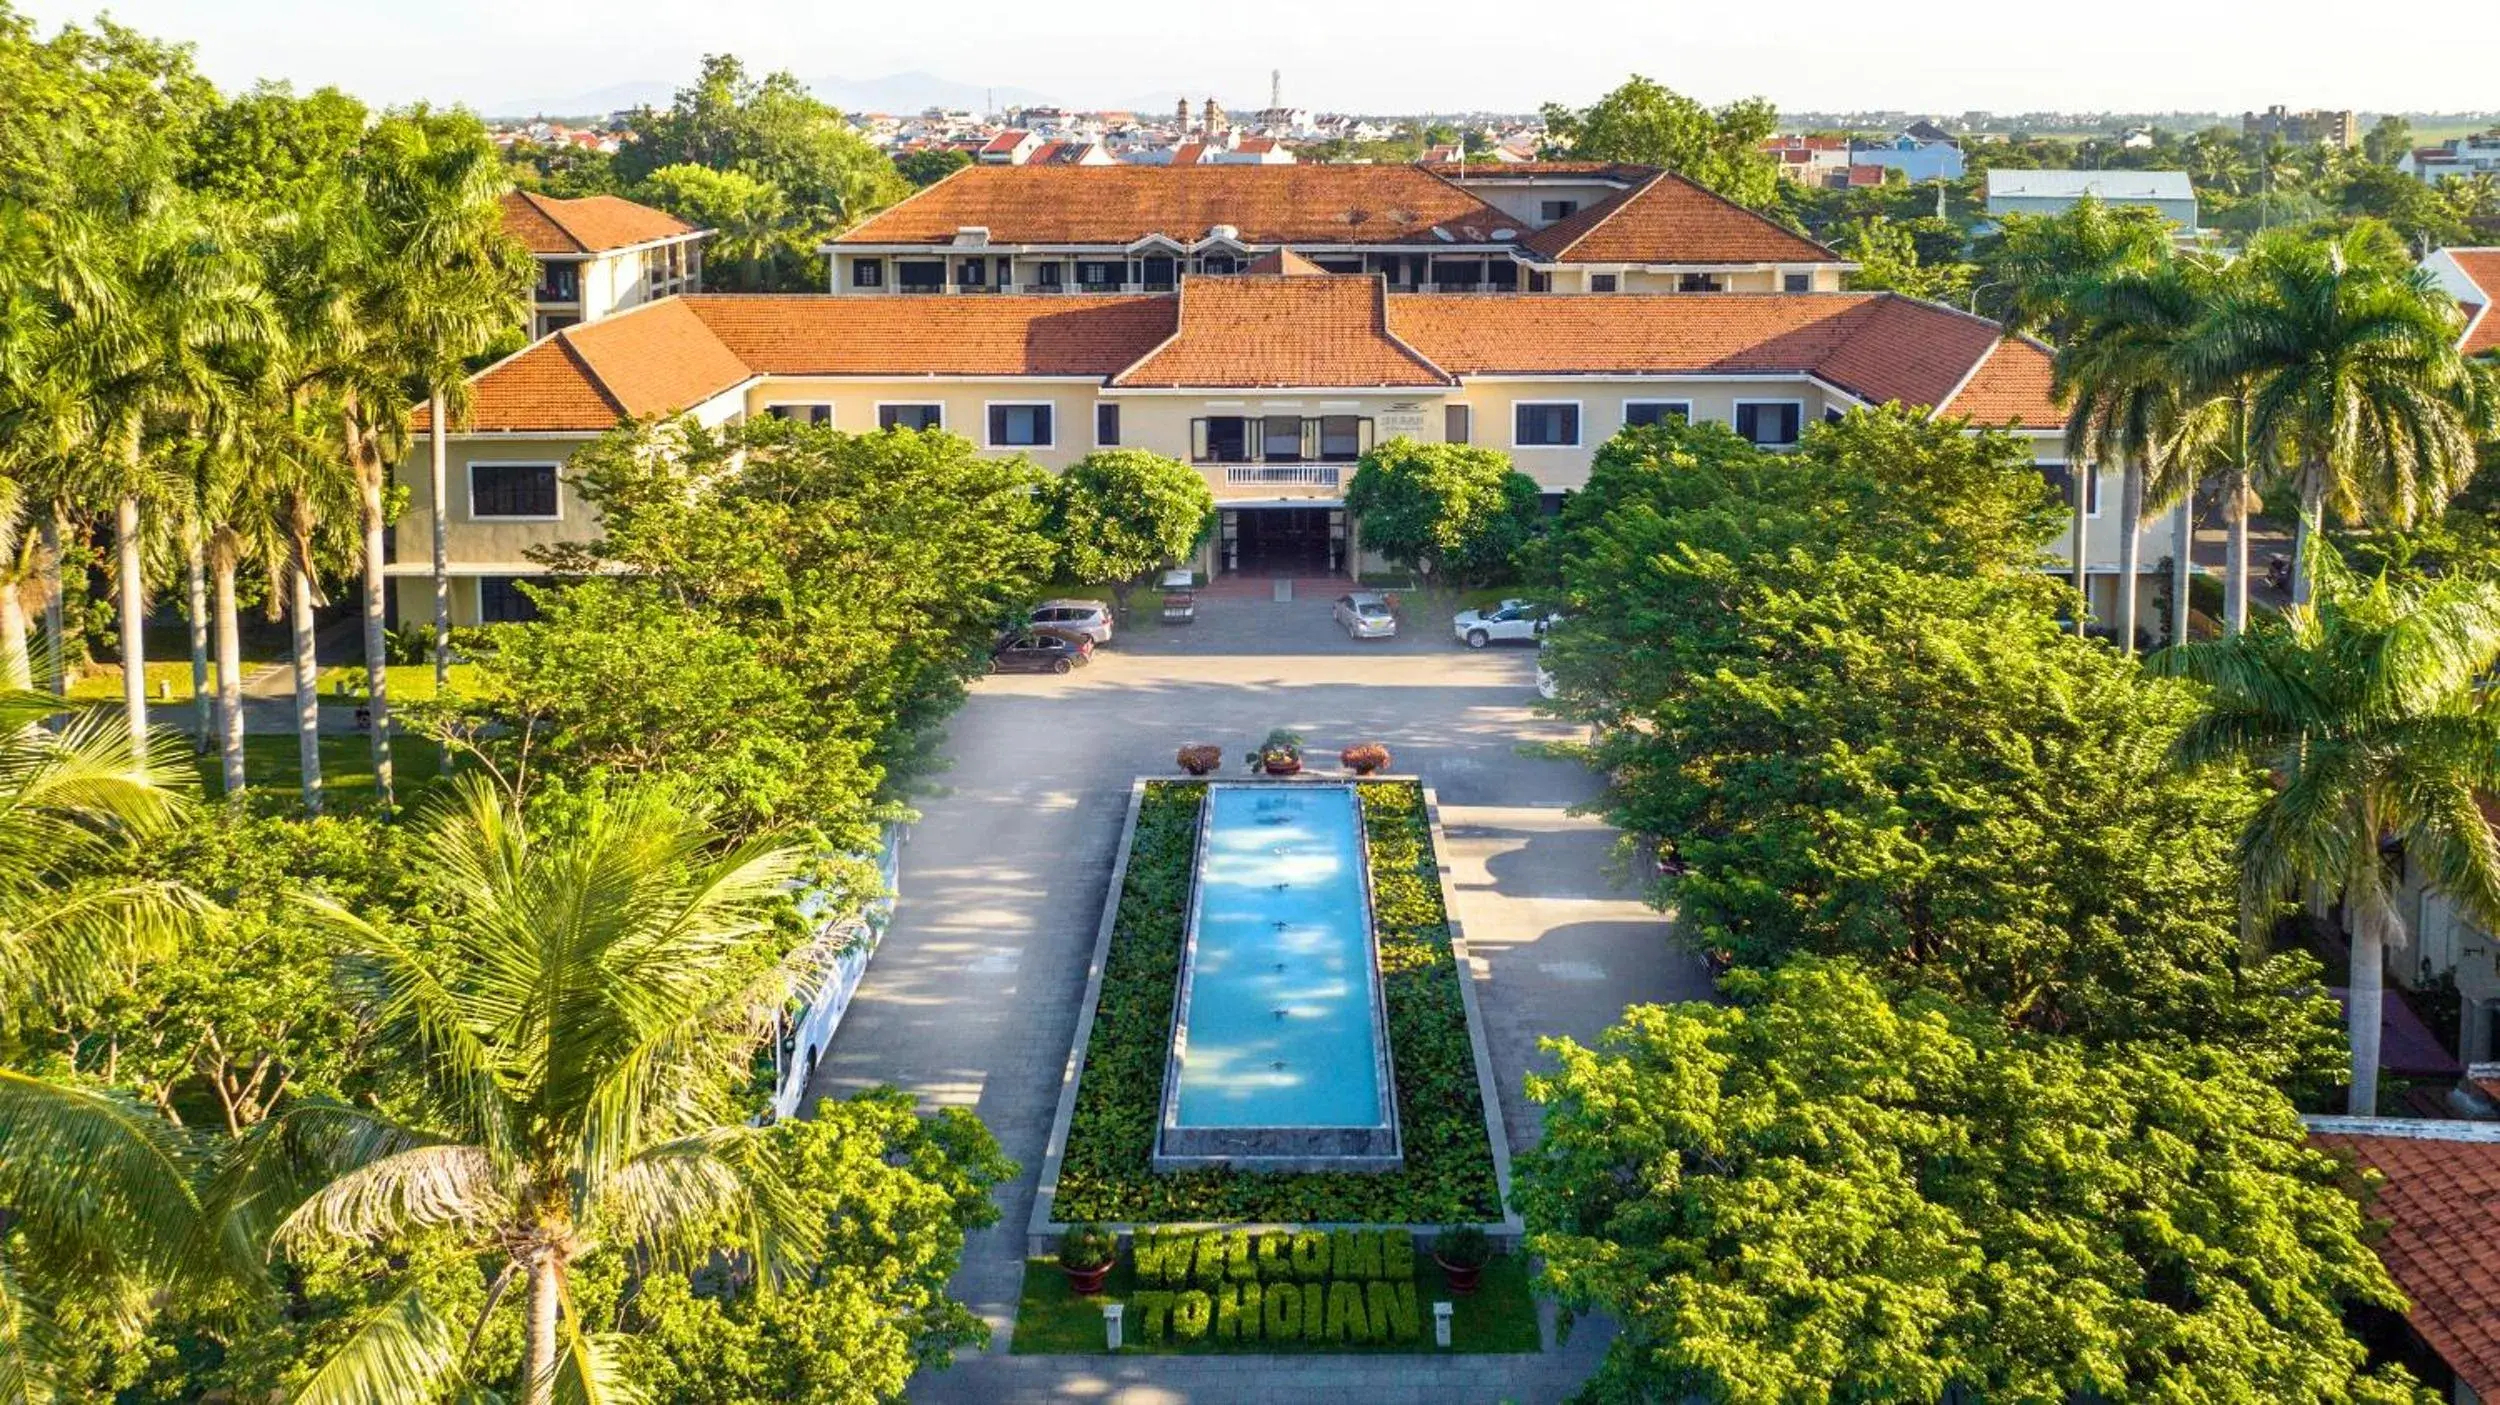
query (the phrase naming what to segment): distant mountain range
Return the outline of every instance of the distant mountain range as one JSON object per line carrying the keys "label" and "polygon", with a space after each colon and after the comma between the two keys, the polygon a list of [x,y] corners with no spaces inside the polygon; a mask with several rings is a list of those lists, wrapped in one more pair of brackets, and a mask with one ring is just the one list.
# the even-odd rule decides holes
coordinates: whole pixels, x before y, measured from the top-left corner
{"label": "distant mountain range", "polygon": [[[950,80],[919,71],[862,79],[831,76],[806,80],[813,94],[846,112],[916,113],[930,107],[968,109],[975,112],[1052,103],[1050,96],[1029,89],[1010,86],[989,87]],[[638,79],[560,98],[533,98],[496,105],[488,114],[497,117],[591,117],[643,106],[666,106],[681,83]]]}

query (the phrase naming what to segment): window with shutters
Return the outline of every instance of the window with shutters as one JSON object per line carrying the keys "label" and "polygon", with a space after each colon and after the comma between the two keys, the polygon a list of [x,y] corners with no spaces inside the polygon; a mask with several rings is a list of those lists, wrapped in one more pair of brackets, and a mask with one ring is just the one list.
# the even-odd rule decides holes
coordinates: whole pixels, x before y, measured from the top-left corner
{"label": "window with shutters", "polygon": [[764,410],[767,415],[775,418],[798,421],[816,425],[830,425],[833,418],[833,406],[828,403],[777,402],[765,405]]}
{"label": "window with shutters", "polygon": [[558,495],[558,467],[552,463],[473,463],[469,466],[470,516],[479,519],[556,520],[560,517]]}
{"label": "window with shutters", "polygon": [[1647,427],[1669,422],[1690,423],[1692,407],[1688,401],[1626,401],[1624,407],[1624,423],[1626,427]]}
{"label": "window with shutters", "polygon": [[1095,408],[1095,443],[1097,447],[1117,447],[1120,443],[1120,406],[1115,403],[1099,403]]}
{"label": "window with shutters", "polygon": [[1451,404],[1444,407],[1444,440],[1449,443],[1464,444],[1471,442],[1471,407],[1463,404]]}
{"label": "window with shutters", "polygon": [[1580,443],[1578,402],[1520,402],[1514,406],[1514,447],[1575,447]]}
{"label": "window with shutters", "polygon": [[897,429],[919,431],[942,429],[944,424],[943,405],[936,403],[882,403],[877,406],[878,425],[882,429]]}
{"label": "window with shutters", "polygon": [[1799,441],[1803,403],[1795,401],[1737,401],[1735,407],[1735,429],[1740,436],[1757,445],[1771,447],[1792,445]]}
{"label": "window with shutters", "polygon": [[994,448],[1047,448],[1053,446],[1053,407],[1047,402],[992,402],[987,405],[988,446]]}

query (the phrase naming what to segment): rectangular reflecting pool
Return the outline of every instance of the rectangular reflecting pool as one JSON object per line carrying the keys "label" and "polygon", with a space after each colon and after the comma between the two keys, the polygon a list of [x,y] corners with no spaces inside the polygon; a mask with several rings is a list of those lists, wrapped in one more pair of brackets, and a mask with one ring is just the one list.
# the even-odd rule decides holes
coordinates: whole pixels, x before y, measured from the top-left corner
{"label": "rectangular reflecting pool", "polygon": [[1211,784],[1204,799],[1156,1155],[1159,1170],[1216,1164],[1275,1170],[1386,1170],[1399,1164],[1398,1134],[1358,796],[1349,784],[1297,783]]}

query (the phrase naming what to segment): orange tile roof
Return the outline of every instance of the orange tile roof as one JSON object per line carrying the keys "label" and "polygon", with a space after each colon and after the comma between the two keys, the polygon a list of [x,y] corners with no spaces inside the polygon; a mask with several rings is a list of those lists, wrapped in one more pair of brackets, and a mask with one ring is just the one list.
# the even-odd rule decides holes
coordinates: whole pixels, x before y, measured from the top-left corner
{"label": "orange tile roof", "polygon": [[1968,417],[1976,424],[1989,427],[2012,426],[2030,429],[2047,429],[2062,426],[2066,415],[2052,388],[2053,354],[2044,346],[2027,338],[2009,337],[2002,340],[1979,369],[1943,409],[1946,413]]}
{"label": "orange tile roof", "polygon": [[1629,189],[1587,207],[1527,237],[1522,246],[1548,262],[1703,264],[1840,262],[1838,254],[1674,173],[1658,172]]}
{"label": "orange tile roof", "polygon": [[949,243],[961,227],[985,227],[993,244],[1126,246],[1155,233],[1192,243],[1217,225],[1234,226],[1245,241],[1257,244],[1445,244],[1437,228],[1461,243],[1486,244],[1497,229],[1525,235],[1524,226],[1450,182],[1414,166],[1176,164],[1171,166],[975,167],[959,170],[836,238],[839,244],[924,245]]}
{"label": "orange tile roof", "polygon": [[618,197],[602,195],[563,200],[531,191],[513,190],[503,196],[503,226],[537,255],[573,255],[595,253],[698,233],[697,228],[662,211]]}
{"label": "orange tile roof", "polygon": [[910,297],[699,295],[664,300],[563,331],[473,378],[477,427],[491,432],[603,430],[620,417],[684,409],[756,375],[1079,377],[1125,386],[1436,385],[1460,376],[1518,374],[1810,374],[1870,402],[1944,406],[1985,423],[2053,428],[2060,419],[2047,397],[2047,353],[2031,341],[2000,341],[1992,323],[1893,294],[1387,295],[1372,277],[1283,275],[1185,279],[1181,294]]}
{"label": "orange tile roof", "polygon": [[1010,295],[906,297],[697,295],[682,300],[713,335],[756,370],[767,374],[1026,376],[1110,377],[1148,353],[1175,330],[1172,295]]}
{"label": "orange tile roof", "polygon": [[1244,271],[1250,274],[1260,274],[1290,276],[1323,276],[1327,271],[1310,259],[1290,249],[1276,249],[1259,255],[1248,262]]}
{"label": "orange tile roof", "polygon": [[2468,323],[2459,349],[2468,356],[2500,351],[2500,313],[2492,310],[2500,304],[2500,248],[2452,249],[2447,251],[2467,277],[2485,293],[2478,306],[2467,306]]}
{"label": "orange tile roof", "polygon": [[1450,375],[1399,343],[1386,326],[1383,283],[1376,276],[1255,276],[1185,279],[1178,297],[1178,326],[1169,340],[1112,379],[1112,384],[1127,387],[1327,387],[1443,385],[1454,383]]}
{"label": "orange tile roof", "polygon": [[2375,1246],[2393,1278],[2412,1303],[2407,1319],[2426,1344],[2482,1398],[2500,1391],[2500,1143],[2408,1137],[2314,1133],[2315,1142],[2347,1152],[2385,1178],[2369,1209],[2373,1217],[2387,1222],[2386,1236]]}

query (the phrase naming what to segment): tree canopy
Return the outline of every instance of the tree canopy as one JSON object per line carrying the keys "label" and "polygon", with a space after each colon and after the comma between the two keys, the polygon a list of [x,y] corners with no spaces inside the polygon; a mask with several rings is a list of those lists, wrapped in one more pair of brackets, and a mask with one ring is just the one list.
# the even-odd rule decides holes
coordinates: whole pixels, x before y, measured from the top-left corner
{"label": "tree canopy", "polygon": [[1398,437],[1364,454],[1346,488],[1346,508],[1359,520],[1362,546],[1407,569],[1420,570],[1449,585],[1474,584],[1505,573],[1540,523],[1540,491],[1534,479],[1514,469],[1508,457],[1495,449],[1459,444],[1429,444]]}
{"label": "tree canopy", "polygon": [[1664,167],[1747,207],[1770,210],[1778,199],[1777,165],[1761,146],[1776,130],[1777,111],[1766,99],[1748,98],[1713,109],[1643,76],[1637,75],[1582,110],[1548,102],[1541,110],[1548,141],[1575,159],[1630,162]]}
{"label": "tree canopy", "polygon": [[2029,1400],[2302,1400],[2396,1405],[2419,1398],[2400,1370],[2371,1367],[2341,1317],[2348,1306],[2398,1307],[2402,1300],[2370,1246],[2338,1160],[2309,1146],[2292,1105],[2232,1056],[2210,1050],[2094,1045],[2008,1032],[1998,1019],[1922,993],[1896,999],[1851,963],[1809,958],[1731,983],[1739,1005],[1636,1006],[1592,1048],[1549,1040],[1558,1070],[1529,1078],[1530,1095],[1545,1106],[1545,1140],[1519,1164],[1518,1200],[1550,1285],[1568,1310],[1611,1314],[1619,1328],[1587,1396],[1611,1401],[1698,1398],[1748,1405],[1814,1400]]}
{"label": "tree canopy", "polygon": [[1151,571],[1180,561],[1205,537],[1214,523],[1215,501],[1203,475],[1185,463],[1140,449],[1109,449],[1089,454],[1047,483],[1043,529],[1058,550],[1058,575],[1080,583],[1112,585],[1124,601],[1127,589]]}

